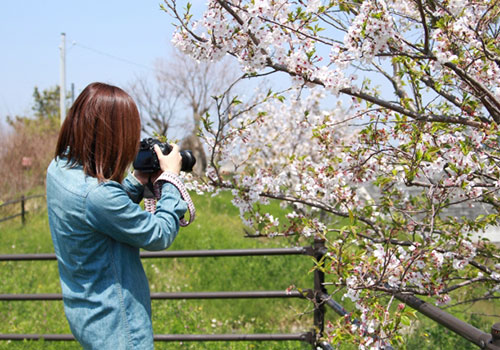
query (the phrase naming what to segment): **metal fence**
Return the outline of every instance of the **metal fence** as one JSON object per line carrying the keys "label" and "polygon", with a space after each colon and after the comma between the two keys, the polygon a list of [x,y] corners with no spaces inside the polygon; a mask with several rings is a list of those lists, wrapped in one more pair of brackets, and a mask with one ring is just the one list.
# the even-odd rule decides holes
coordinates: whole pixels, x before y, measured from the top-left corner
{"label": "metal fence", "polygon": [[[154,336],[155,341],[169,342],[174,341],[299,341],[314,344],[321,334],[316,334],[316,329],[322,329],[324,312],[319,313],[315,312],[315,321],[317,325],[311,330],[307,330],[301,333],[269,334],[160,334]],[[251,256],[304,255],[310,256],[316,253],[313,247],[299,247],[295,248],[244,249],[214,250],[191,250],[175,251],[141,252],[141,259],[156,258],[181,258],[204,257],[228,257]],[[320,291],[306,289],[302,292],[294,291],[242,291],[220,292],[185,292],[163,293],[151,293],[151,300],[188,299],[205,299],[290,298],[308,299],[315,295],[320,295]],[[47,341],[64,341],[75,340],[71,334],[0,334],[0,340],[38,340],[43,339]],[[51,294],[0,294],[0,301],[29,301],[62,300],[62,295],[57,293]],[[0,261],[37,261],[56,260],[55,254],[11,254],[7,255],[0,255]],[[315,273],[315,279],[319,278],[319,274]],[[314,284],[320,286],[319,282]]]}
{"label": "metal fence", "polygon": [[3,208],[7,206],[12,205],[19,203],[20,205],[20,212],[1,218],[0,217],[0,222],[1,222],[13,219],[20,216],[22,221],[23,226],[24,225],[26,221],[26,215],[28,212],[28,210],[26,210],[26,205],[27,201],[31,199],[45,197],[44,193],[41,195],[21,196],[21,198],[7,201],[1,204],[0,203],[0,208]]}
{"label": "metal fence", "polygon": [[[314,284],[313,288],[296,291],[243,291],[221,292],[194,292],[152,293],[150,297],[154,300],[185,299],[227,299],[256,298],[299,298],[311,301],[314,306],[314,321],[313,328],[300,333],[260,334],[158,334],[154,336],[155,341],[167,342],[178,341],[297,341],[309,343],[315,349],[319,348],[327,350],[334,348],[323,339],[324,332],[326,307],[342,317],[349,317],[350,313],[341,305],[332,299],[325,287],[325,276],[322,269],[314,269]],[[500,322],[492,326],[491,333],[484,332],[458,319],[442,310],[411,295],[395,294],[396,298],[483,349],[494,350],[500,350]],[[165,251],[157,252],[141,252],[141,259],[156,258],[229,257],[248,256],[297,255],[313,256],[317,262],[321,262],[323,257],[327,252],[323,241],[317,239],[312,247],[254,249],[202,250]],[[27,340],[70,341],[75,339],[71,334],[0,334],[0,340]],[[0,294],[0,301],[62,300],[62,294]],[[12,254],[8,255],[0,255],[0,261],[33,261],[56,260],[55,254]],[[385,344],[385,350],[393,350],[391,344]]]}

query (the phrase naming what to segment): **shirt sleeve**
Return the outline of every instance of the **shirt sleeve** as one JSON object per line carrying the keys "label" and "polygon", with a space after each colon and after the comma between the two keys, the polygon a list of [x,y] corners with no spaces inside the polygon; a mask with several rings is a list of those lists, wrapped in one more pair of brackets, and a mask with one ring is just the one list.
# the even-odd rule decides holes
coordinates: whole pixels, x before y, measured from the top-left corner
{"label": "shirt sleeve", "polygon": [[171,245],[179,230],[179,221],[187,209],[187,204],[181,197],[179,191],[171,183],[165,183],[162,188],[162,196],[158,202],[155,214],[150,213],[142,209],[138,204],[134,203],[122,186],[116,182],[109,181],[98,186],[90,192],[87,198],[86,213],[86,219],[93,229],[116,240],[130,245],[148,250],[160,250],[165,249]]}
{"label": "shirt sleeve", "polygon": [[122,185],[125,190],[133,202],[138,204],[142,201],[144,190],[144,185],[140,183],[137,179],[133,174],[134,173],[129,173],[125,179],[123,180]]}

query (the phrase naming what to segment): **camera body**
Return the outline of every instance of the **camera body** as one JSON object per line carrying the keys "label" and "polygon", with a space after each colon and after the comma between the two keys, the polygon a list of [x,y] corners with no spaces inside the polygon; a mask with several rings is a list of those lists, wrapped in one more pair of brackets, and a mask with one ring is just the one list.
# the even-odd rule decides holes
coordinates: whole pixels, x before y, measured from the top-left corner
{"label": "camera body", "polygon": [[[147,173],[152,173],[161,170],[158,158],[154,149],[154,145],[157,144],[165,155],[169,154],[173,147],[167,143],[163,143],[156,139],[152,138],[146,138],[141,140],[139,150],[133,163],[134,169]],[[187,172],[191,172],[196,162],[196,160],[193,154],[190,150],[181,150],[180,153],[182,161],[181,171]]]}

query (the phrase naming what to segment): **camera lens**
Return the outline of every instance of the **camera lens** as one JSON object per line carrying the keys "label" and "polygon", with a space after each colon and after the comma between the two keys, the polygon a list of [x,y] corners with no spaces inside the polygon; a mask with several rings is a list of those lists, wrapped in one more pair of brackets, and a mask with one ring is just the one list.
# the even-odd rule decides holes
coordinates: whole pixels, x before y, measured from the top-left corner
{"label": "camera lens", "polygon": [[191,172],[196,162],[196,159],[193,154],[192,151],[188,150],[181,150],[180,153],[182,160],[181,170],[185,172]]}

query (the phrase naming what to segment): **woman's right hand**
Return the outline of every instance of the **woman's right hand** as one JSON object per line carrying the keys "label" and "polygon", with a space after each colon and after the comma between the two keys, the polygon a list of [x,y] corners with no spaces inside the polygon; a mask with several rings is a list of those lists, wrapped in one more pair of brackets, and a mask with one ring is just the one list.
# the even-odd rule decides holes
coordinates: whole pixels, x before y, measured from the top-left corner
{"label": "woman's right hand", "polygon": [[164,155],[158,145],[154,145],[154,149],[157,155],[159,161],[160,167],[163,172],[167,171],[179,175],[182,163],[182,158],[180,154],[179,147],[175,144],[171,144],[172,148],[171,152],[167,155]]}

